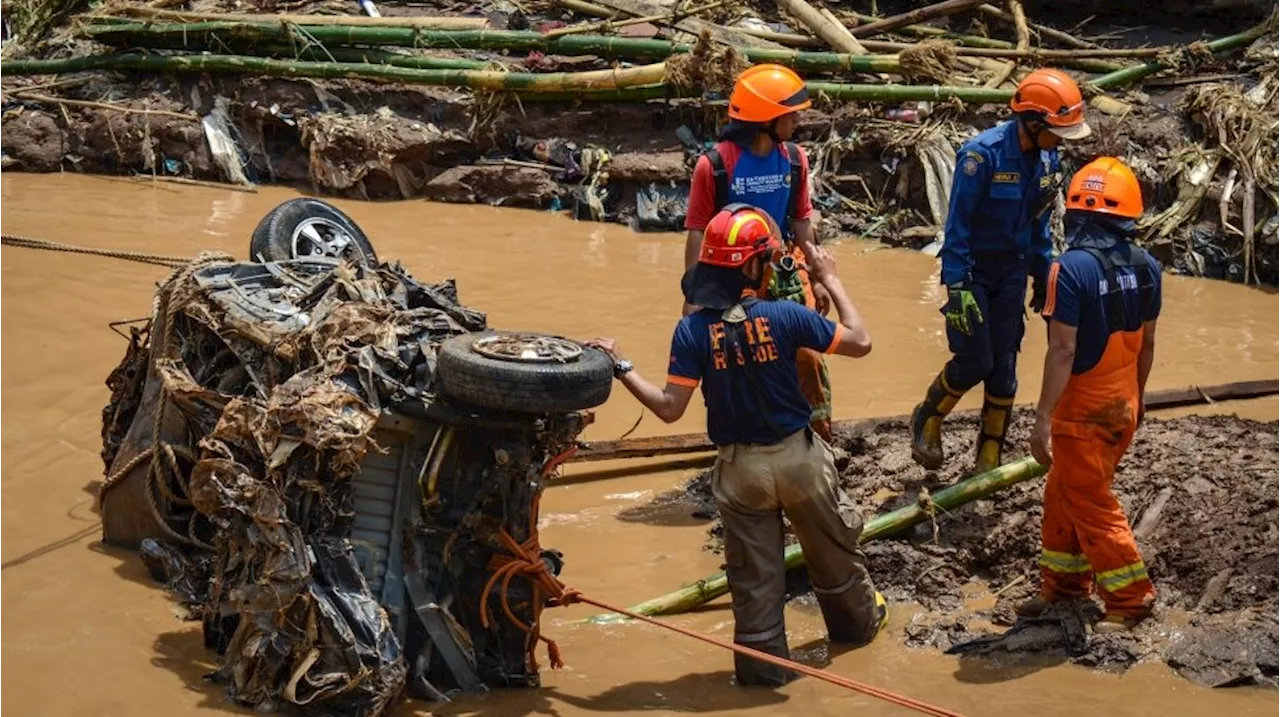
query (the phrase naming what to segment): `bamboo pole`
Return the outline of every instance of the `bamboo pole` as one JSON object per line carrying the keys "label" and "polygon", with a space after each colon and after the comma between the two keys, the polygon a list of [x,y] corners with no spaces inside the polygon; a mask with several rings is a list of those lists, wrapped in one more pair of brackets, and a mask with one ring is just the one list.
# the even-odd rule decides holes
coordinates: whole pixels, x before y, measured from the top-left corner
{"label": "bamboo pole", "polygon": [[945,0],[929,6],[914,9],[894,16],[862,24],[852,29],[853,35],[857,37],[870,37],[875,35],[888,33],[905,26],[921,23],[935,18],[949,15],[964,11],[980,4],[985,0]]}
{"label": "bamboo pole", "polygon": [[158,56],[139,53],[120,53],[59,60],[19,60],[0,63],[0,74],[54,74],[92,70],[117,70],[124,69],[175,72],[240,73],[290,77],[345,78],[380,80],[416,84],[464,87],[492,90],[548,91],[611,90],[664,82],[665,63],[631,68],[575,73],[512,73],[496,71],[418,69],[363,63],[345,63],[287,60],[231,55]]}
{"label": "bamboo pole", "polygon": [[832,48],[843,53],[856,54],[866,54],[865,49],[849,34],[846,27],[845,32],[839,31],[830,20],[805,0],[778,0],[778,6],[803,24],[812,32],[823,40]]}
{"label": "bamboo pole", "polygon": [[[923,505],[919,502],[876,517],[866,523],[859,540],[863,543],[889,537],[926,520],[939,511],[949,511],[971,501],[983,498],[1000,490],[1043,475],[1047,470],[1032,458],[1028,457],[960,482],[933,495]],[[648,616],[676,614],[688,611],[729,592],[728,578],[724,572],[719,572],[680,589],[630,607],[631,611]],[[798,543],[787,547],[784,553],[785,568],[792,569],[805,565],[804,553]],[[591,618],[590,622],[603,623],[622,621],[614,615],[601,615]]]}
{"label": "bamboo pole", "polygon": [[[738,46],[774,46],[771,43],[695,17],[683,17],[671,23],[677,28],[696,36],[705,31],[717,42]],[[594,4],[607,8],[624,11],[635,16],[660,15],[665,12],[669,13],[669,9],[655,2],[648,0],[594,0]]]}
{"label": "bamboo pole", "polygon": [[[1030,35],[1024,10],[1019,0],[1009,0],[1010,10],[1015,22],[1017,41],[1016,51],[1025,51],[1029,49],[1030,43]],[[1017,68],[1017,62],[1010,61],[1005,63],[1004,68],[993,75],[984,86],[990,88],[997,88],[1012,76]]]}
{"label": "bamboo pole", "polygon": [[[536,33],[504,31],[422,32],[397,28],[292,27],[275,24],[194,23],[181,25],[157,26],[141,24],[86,26],[81,33],[103,44],[125,47],[144,47],[170,49],[200,49],[221,47],[244,47],[236,43],[260,41],[278,43],[312,40],[330,48],[344,45],[399,46],[439,49],[507,49],[529,51],[535,50],[553,54],[658,59],[691,52],[694,45],[663,40],[590,35],[575,35],[550,38]],[[738,50],[753,63],[773,62],[810,72],[845,72],[896,73],[899,69],[897,56],[807,52],[785,49],[745,47]]]}
{"label": "bamboo pole", "polygon": [[128,114],[133,114],[168,117],[187,121],[200,122],[201,118],[197,115],[170,111],[131,107],[112,103],[81,100],[51,96],[33,92],[23,89],[8,93],[9,98],[16,101],[23,101],[107,110]]}
{"label": "bamboo pole", "polygon": [[125,5],[117,8],[112,8],[111,12],[129,16],[182,22],[205,21],[260,23],[275,22],[317,26],[374,27],[392,27],[426,29],[479,29],[488,27],[487,17],[377,17],[334,15],[286,14],[260,15],[175,11]]}
{"label": "bamboo pole", "polygon": [[[1116,71],[1094,79],[1091,83],[1098,90],[1107,90],[1137,81],[1169,67],[1164,61],[1157,59],[1142,64]],[[1221,38],[1207,43],[1208,50],[1213,53],[1227,52],[1248,46],[1261,37],[1274,32],[1278,14],[1274,10],[1272,15],[1265,21],[1249,29],[1237,34]]]}

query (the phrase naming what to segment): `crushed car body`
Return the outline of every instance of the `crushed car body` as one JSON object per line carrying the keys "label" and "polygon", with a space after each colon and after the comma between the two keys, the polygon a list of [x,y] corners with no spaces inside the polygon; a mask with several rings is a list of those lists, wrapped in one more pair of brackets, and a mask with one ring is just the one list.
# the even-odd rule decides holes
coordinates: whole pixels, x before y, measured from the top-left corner
{"label": "crushed car body", "polygon": [[225,682],[233,700],[262,710],[292,705],[310,715],[381,715],[405,693],[440,701],[448,691],[539,685],[535,648],[545,595],[521,575],[494,580],[512,560],[511,543],[533,551],[557,575],[563,556],[537,542],[537,504],[549,473],[577,447],[577,438],[609,395],[614,367],[606,355],[561,337],[489,330],[485,315],[460,304],[454,283],[422,284],[397,264],[377,263],[370,244],[352,221],[324,202],[300,198],[277,207],[254,231],[250,263],[205,253],[161,282],[149,321],[132,329],[127,354],[107,381],[112,397],[103,412],[103,456],[107,477],[101,492],[104,542],[139,549],[149,569],[203,624],[206,645],[222,656],[213,678]]}

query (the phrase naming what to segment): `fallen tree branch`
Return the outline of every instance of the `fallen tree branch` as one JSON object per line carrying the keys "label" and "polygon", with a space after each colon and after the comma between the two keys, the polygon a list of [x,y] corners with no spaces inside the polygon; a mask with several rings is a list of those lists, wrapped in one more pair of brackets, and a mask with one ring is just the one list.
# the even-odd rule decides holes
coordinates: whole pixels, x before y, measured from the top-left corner
{"label": "fallen tree branch", "polygon": [[832,48],[840,52],[858,55],[867,53],[864,47],[846,31],[842,32],[835,26],[844,27],[843,23],[833,22],[804,0],[778,0],[778,6],[806,26],[809,30],[822,39]]}
{"label": "fallen tree branch", "polygon": [[[1028,51],[1030,44],[1030,36],[1024,10],[1019,0],[1009,0],[1010,10],[1015,22],[1017,39],[1016,51]],[[991,88],[997,88],[1012,76],[1017,67],[1015,62],[1006,62],[1004,69],[994,74],[985,86]]]}
{"label": "fallen tree branch", "polygon": [[915,9],[893,16],[859,25],[851,30],[852,34],[856,37],[870,37],[875,35],[888,33],[908,25],[912,25],[967,10],[981,4],[985,0],[943,0],[945,1],[921,8]]}
{"label": "fallen tree branch", "polygon": [[[1079,39],[1067,33],[1039,24],[1031,23],[1030,25],[1043,37],[1048,37],[1070,46],[1083,49],[1089,48],[1096,49],[1101,47],[1097,44]],[[1017,21],[1016,16],[989,4],[982,4],[977,7],[983,13],[1016,25]],[[1025,24],[1025,15],[1022,20]]]}
{"label": "fallen tree branch", "polygon": [[[624,20],[607,20],[599,22],[584,23],[550,30],[543,35],[549,38],[596,31],[607,31],[613,29],[651,22],[670,21],[673,17],[672,11],[663,14],[629,18]],[[727,0],[717,0],[717,1],[680,13],[684,16],[695,15],[702,12],[722,6]]]}
{"label": "fallen tree branch", "polygon": [[164,116],[187,121],[200,122],[201,118],[196,115],[163,110],[140,109],[111,103],[63,98],[31,92],[24,90],[18,90],[7,93],[11,99],[21,101],[29,101],[52,104],[99,109],[129,114]]}
{"label": "fallen tree branch", "polygon": [[[714,41],[735,46],[777,47],[776,44],[698,18],[686,17],[673,23],[675,27],[698,36],[704,31],[709,33]],[[607,8],[624,11],[636,16],[669,15],[670,11],[660,4],[646,0],[594,0],[595,4]]]}

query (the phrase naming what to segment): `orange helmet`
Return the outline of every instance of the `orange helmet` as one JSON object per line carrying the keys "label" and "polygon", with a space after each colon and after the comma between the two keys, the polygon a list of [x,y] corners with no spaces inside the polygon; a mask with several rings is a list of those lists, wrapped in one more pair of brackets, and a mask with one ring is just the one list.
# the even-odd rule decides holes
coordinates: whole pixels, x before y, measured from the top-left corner
{"label": "orange helmet", "polygon": [[727,206],[714,216],[704,231],[699,259],[701,263],[723,267],[740,267],[758,253],[780,249],[781,244],[764,212],[747,204],[736,203]]}
{"label": "orange helmet", "polygon": [[1113,157],[1101,157],[1087,164],[1072,177],[1068,188],[1066,205],[1067,209],[1082,210],[1132,219],[1140,217],[1144,210],[1140,186],[1134,173],[1118,159]]}
{"label": "orange helmet", "polygon": [[766,123],[786,114],[809,108],[811,104],[804,82],[796,73],[787,67],[775,64],[761,64],[749,68],[740,74],[736,80],[729,101],[729,118],[745,122]]}
{"label": "orange helmet", "polygon": [[1081,92],[1075,81],[1065,73],[1056,69],[1042,68],[1029,73],[1019,84],[1009,104],[1015,112],[1037,112],[1043,115],[1050,131],[1065,139],[1082,139],[1092,132],[1085,120],[1085,103]]}

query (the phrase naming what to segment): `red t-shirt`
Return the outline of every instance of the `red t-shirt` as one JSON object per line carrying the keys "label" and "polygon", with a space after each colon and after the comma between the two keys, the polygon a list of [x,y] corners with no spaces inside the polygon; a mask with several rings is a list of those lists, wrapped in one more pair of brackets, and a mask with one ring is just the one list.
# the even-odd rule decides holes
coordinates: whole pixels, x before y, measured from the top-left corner
{"label": "red t-shirt", "polygon": [[[703,230],[715,214],[715,194],[714,173],[709,158],[704,155],[697,160],[692,179],[685,224],[686,230]],[[797,220],[809,219],[813,211],[809,190],[809,166],[806,152],[798,145],[794,145],[799,149],[801,168],[799,186],[793,189],[800,193],[797,205],[797,215],[791,218]],[[730,182],[730,202],[735,202],[733,188],[734,171],[743,149],[734,141],[721,141],[716,146],[726,168]],[[789,179],[790,165],[784,145],[780,143],[774,148]],[[771,217],[781,225],[781,216]],[[763,206],[759,208],[769,211],[768,207]],[[781,227],[785,233],[787,228]]]}

